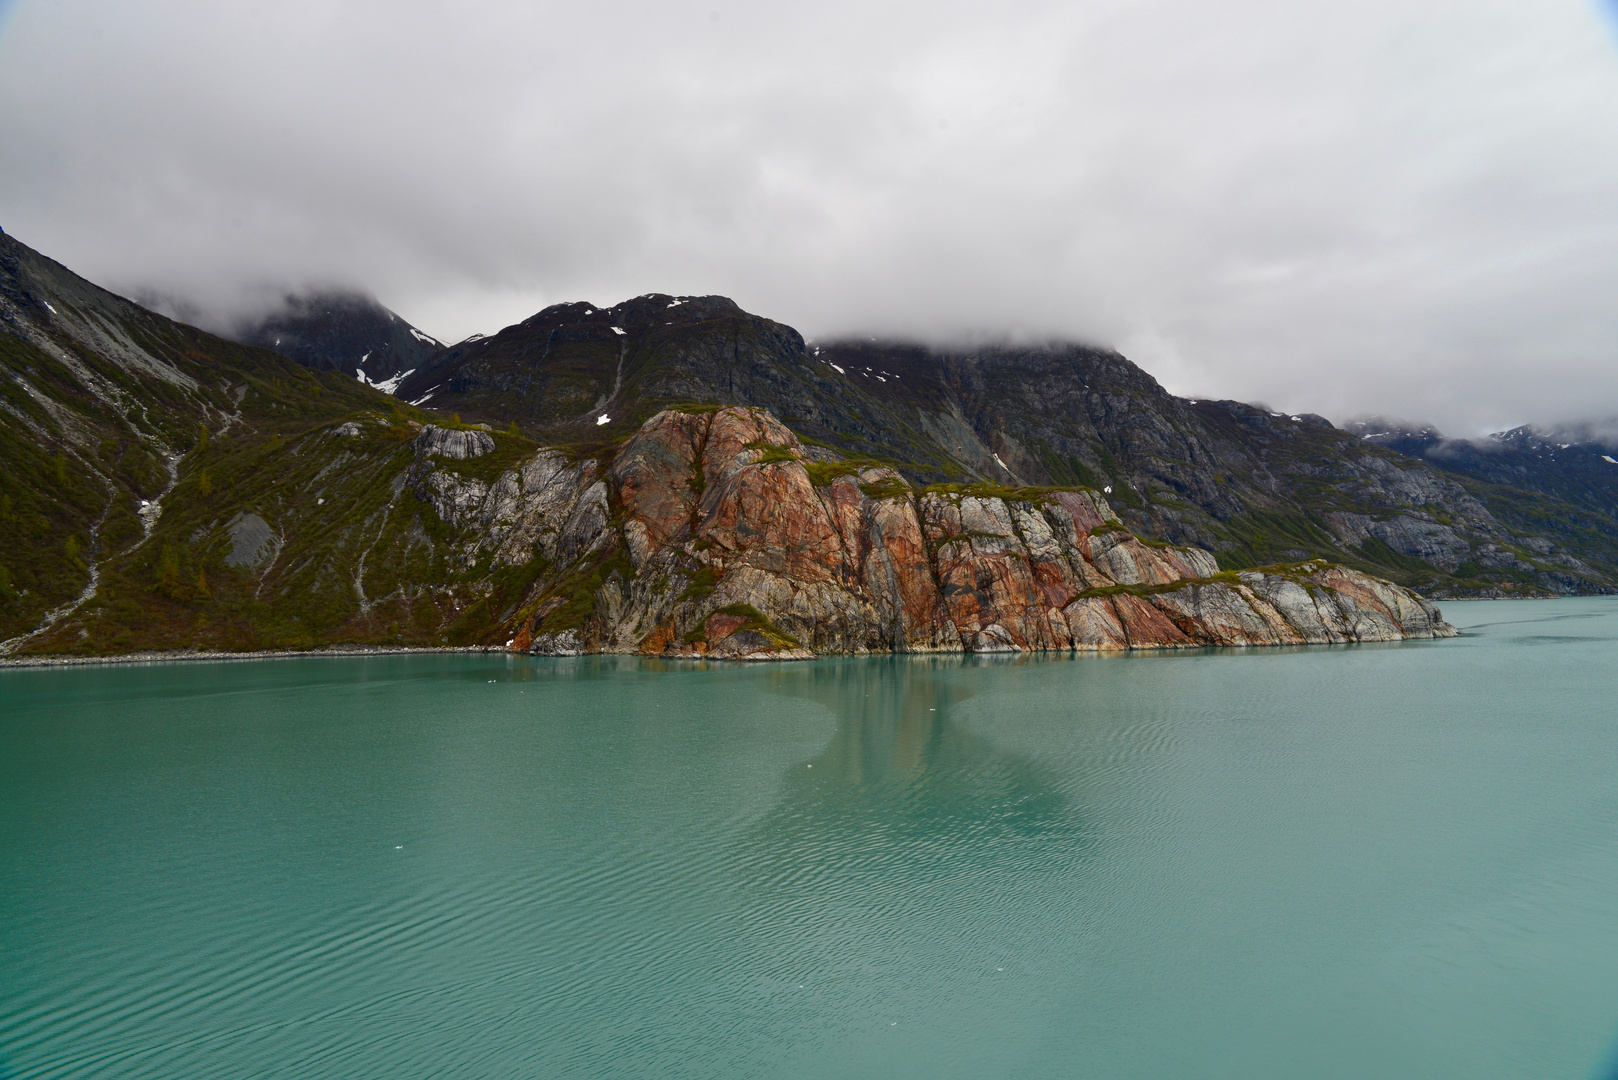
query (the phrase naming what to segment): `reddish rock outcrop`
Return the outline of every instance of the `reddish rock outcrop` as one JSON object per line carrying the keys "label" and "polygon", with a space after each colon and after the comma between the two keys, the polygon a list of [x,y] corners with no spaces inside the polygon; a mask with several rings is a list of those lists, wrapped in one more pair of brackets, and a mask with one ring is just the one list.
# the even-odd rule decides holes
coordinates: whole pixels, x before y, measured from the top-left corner
{"label": "reddish rock outcrop", "polygon": [[[1404,589],[1354,571],[1318,562],[1223,574],[1209,551],[1147,543],[1128,532],[1100,494],[1084,490],[999,490],[980,485],[914,491],[894,469],[813,466],[792,431],[763,409],[660,412],[622,446],[603,475],[589,464],[564,468],[555,454],[544,454],[487,489],[451,501],[428,476],[421,487],[460,519],[489,519],[501,560],[516,562],[513,542],[534,542],[550,567],[512,620],[513,640],[537,652],[607,651],[752,659],[886,651],[1096,650],[1367,641],[1454,635],[1435,607]],[[559,598],[600,576],[591,605],[563,604]],[[531,489],[544,510],[523,514],[520,496]]]}

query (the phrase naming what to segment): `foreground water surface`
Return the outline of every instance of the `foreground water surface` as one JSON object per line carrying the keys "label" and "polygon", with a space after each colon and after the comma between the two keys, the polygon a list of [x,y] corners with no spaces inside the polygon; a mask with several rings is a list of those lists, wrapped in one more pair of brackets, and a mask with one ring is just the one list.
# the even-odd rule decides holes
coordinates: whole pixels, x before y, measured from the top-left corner
{"label": "foreground water surface", "polygon": [[1446,604],[1464,638],[1406,645],[1050,659],[878,658],[768,666],[673,665],[631,660],[437,656],[184,664],[0,673],[0,1077],[615,1077],[1580,1078],[1609,1075],[1618,1010],[1618,599]]}

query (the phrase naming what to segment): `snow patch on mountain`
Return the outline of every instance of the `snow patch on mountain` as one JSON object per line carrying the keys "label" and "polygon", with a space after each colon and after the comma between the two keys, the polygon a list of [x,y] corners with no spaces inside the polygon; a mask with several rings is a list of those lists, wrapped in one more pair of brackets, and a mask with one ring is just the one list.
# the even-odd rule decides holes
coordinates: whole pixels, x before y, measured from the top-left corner
{"label": "snow patch on mountain", "polygon": [[394,395],[404,380],[417,369],[412,368],[383,380],[371,381],[362,368],[356,370],[357,378],[361,383],[389,394]]}

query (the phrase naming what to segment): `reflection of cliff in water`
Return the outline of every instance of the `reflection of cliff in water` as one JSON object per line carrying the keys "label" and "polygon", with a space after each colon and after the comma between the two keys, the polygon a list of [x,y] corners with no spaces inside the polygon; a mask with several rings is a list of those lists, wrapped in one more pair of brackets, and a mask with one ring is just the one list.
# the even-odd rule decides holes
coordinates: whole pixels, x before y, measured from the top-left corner
{"label": "reflection of cliff in water", "polygon": [[800,877],[810,865],[879,874],[891,864],[913,878],[919,868],[946,874],[1012,874],[1055,869],[1052,863],[1074,860],[1085,848],[1082,823],[1073,820],[1058,774],[966,730],[953,720],[952,711],[975,693],[978,664],[958,657],[894,657],[787,667],[769,674],[773,691],[824,703],[836,716],[837,730],[824,752],[789,773],[779,805],[754,829],[751,856],[787,877]]}

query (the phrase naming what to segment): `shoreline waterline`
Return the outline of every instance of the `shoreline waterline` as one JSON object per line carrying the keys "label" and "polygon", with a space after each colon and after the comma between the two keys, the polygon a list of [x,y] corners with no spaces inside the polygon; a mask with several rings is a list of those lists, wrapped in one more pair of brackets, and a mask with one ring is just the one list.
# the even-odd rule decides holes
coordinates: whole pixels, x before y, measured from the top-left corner
{"label": "shoreline waterline", "polygon": [[85,656],[0,657],[0,670],[41,668],[319,658],[363,658],[415,655],[459,655],[486,654],[549,660],[594,657],[615,657],[749,666],[888,657],[969,657],[988,658],[1151,655],[1199,655],[1208,653],[1404,645],[1454,640],[1467,636],[1463,629],[1451,637],[1416,637],[1387,641],[1245,643],[1224,645],[1148,646],[1113,649],[1014,649],[983,651],[935,650],[832,652],[808,655],[758,654],[740,657],[720,657],[691,653],[655,654],[609,651],[585,651],[574,653],[533,653],[508,649],[502,646],[384,647],[325,648],[306,650],[259,650],[240,652],[204,651],[174,651]]}

